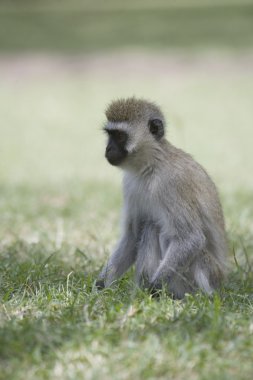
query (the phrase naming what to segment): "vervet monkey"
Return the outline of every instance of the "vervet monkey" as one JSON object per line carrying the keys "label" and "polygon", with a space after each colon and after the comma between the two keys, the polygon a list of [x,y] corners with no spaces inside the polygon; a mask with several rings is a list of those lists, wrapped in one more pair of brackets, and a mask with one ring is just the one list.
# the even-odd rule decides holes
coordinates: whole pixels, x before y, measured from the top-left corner
{"label": "vervet monkey", "polygon": [[181,298],[186,294],[200,289],[210,295],[220,284],[226,267],[226,253],[227,249],[223,215],[216,187],[206,172],[190,155],[175,147],[165,139],[165,119],[159,107],[149,101],[133,98],[114,100],[106,110],[107,122],[104,129],[108,136],[108,140],[105,155],[110,164],[121,167],[124,171],[123,188],[124,199],[122,235],[113,253],[100,274],[96,284],[99,287],[108,287],[128,270],[135,263],[137,284],[155,291],[163,286],[174,298]]}

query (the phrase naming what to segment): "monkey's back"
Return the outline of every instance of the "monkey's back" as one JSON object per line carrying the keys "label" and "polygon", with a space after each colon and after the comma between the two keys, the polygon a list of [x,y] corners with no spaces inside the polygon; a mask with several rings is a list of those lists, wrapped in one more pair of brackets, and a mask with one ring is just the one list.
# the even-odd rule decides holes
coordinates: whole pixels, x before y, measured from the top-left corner
{"label": "monkey's back", "polygon": [[215,256],[219,265],[223,270],[226,265],[227,242],[226,239],[225,226],[223,213],[217,189],[213,181],[204,168],[187,153],[175,147],[166,141],[167,163],[164,174],[167,179],[167,191],[170,192],[170,189],[174,189],[174,198],[171,203],[175,205],[180,204],[184,210],[183,216],[185,219],[186,224],[190,224],[194,228],[202,230],[205,235],[207,242],[207,250],[211,255]]}
{"label": "monkey's back", "polygon": [[180,201],[185,201],[193,209],[197,208],[200,211],[208,214],[213,217],[217,224],[222,228],[224,228],[224,221],[222,209],[217,189],[213,181],[204,168],[187,153],[167,142],[166,141],[167,160],[164,168],[166,172],[166,176],[168,180],[167,185],[169,188],[174,187]]}

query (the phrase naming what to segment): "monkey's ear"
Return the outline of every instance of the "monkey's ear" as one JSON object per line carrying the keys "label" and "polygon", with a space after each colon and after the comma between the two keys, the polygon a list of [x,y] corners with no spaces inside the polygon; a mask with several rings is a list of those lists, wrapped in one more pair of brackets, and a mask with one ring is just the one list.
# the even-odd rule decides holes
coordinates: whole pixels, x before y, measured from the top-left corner
{"label": "monkey's ear", "polygon": [[162,120],[158,119],[151,119],[148,124],[150,133],[158,140],[163,137],[164,133],[164,128]]}

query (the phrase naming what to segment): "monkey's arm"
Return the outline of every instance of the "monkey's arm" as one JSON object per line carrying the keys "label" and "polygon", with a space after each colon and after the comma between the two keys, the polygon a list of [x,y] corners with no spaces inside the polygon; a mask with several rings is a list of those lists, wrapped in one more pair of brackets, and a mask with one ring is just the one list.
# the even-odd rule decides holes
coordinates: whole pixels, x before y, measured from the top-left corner
{"label": "monkey's arm", "polygon": [[100,274],[96,283],[97,287],[101,288],[110,286],[113,282],[122,276],[130,267],[134,263],[136,258],[137,248],[137,244],[136,239],[132,231],[130,223],[128,224],[124,232],[122,237],[118,243],[115,250],[109,259],[107,263],[103,268]]}
{"label": "monkey's arm", "polygon": [[187,268],[197,255],[201,253],[201,252],[205,246],[205,236],[201,230],[185,234],[184,237],[174,237],[171,241],[169,246],[159,266],[152,279],[151,288],[161,287],[160,286],[163,281],[169,283],[175,273],[180,273]]}

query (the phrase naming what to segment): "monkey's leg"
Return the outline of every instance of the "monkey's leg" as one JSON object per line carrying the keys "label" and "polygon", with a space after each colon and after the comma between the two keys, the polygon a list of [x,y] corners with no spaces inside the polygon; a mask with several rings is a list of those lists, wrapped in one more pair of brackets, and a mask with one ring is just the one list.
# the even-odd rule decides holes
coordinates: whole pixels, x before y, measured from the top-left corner
{"label": "monkey's leg", "polygon": [[223,273],[220,268],[219,263],[213,255],[207,251],[202,253],[204,254],[198,257],[197,257],[192,268],[193,275],[198,286],[202,290],[206,293],[210,294],[218,287],[219,287],[223,278]]}
{"label": "monkey's leg", "polygon": [[106,287],[110,286],[113,282],[122,276],[130,267],[134,262],[136,258],[136,240],[130,230],[126,230],[119,242],[115,250],[102,270],[97,280],[96,285],[100,288]]}
{"label": "monkey's leg", "polygon": [[198,255],[201,255],[205,245],[205,238],[201,231],[188,236],[183,239],[172,239],[166,252],[157,270],[152,279],[151,285],[154,287],[161,283],[166,284],[175,297],[179,298],[183,297],[186,292],[193,292],[195,285],[195,281],[189,270],[191,265]]}
{"label": "monkey's leg", "polygon": [[159,266],[161,259],[161,253],[159,241],[159,232],[158,228],[153,222],[148,222],[143,225],[141,237],[138,245],[138,249],[136,263],[136,278],[137,282],[140,286],[149,287],[153,276]]}

